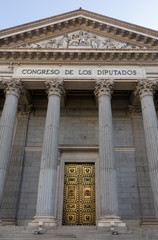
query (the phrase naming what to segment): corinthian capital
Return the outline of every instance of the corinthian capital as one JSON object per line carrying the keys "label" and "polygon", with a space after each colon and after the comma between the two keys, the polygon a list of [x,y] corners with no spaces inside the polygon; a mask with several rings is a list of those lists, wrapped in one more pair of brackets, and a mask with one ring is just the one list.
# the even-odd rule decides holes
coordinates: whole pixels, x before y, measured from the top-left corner
{"label": "corinthian capital", "polygon": [[94,94],[97,96],[95,97],[100,97],[100,96],[105,94],[106,95],[112,96],[111,95],[113,91],[112,91],[114,83],[112,80],[97,80],[96,82]]}
{"label": "corinthian capital", "polygon": [[6,80],[7,79],[2,80],[2,85],[3,83],[5,93],[6,95],[11,94],[16,95],[19,99],[19,96],[25,93],[25,91],[23,87],[21,79],[16,79],[10,78],[12,79]]}
{"label": "corinthian capital", "polygon": [[54,95],[56,95],[60,96],[65,94],[64,83],[65,82],[61,79],[54,79],[50,80],[46,80],[45,82],[45,85],[47,89],[48,96],[56,94]]}
{"label": "corinthian capital", "polygon": [[140,97],[141,98],[146,95],[150,95],[154,96],[153,95],[155,91],[154,91],[157,84],[157,81],[147,80],[149,79],[142,79],[144,80],[139,80],[135,90],[134,93],[135,95]]}

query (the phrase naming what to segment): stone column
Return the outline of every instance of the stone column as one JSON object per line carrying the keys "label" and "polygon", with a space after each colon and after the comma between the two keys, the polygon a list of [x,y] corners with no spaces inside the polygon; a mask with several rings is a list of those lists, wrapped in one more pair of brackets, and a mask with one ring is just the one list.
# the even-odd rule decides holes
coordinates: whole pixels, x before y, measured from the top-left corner
{"label": "stone column", "polygon": [[12,79],[8,80],[3,80],[2,83],[5,89],[6,97],[1,117],[0,122],[0,203],[1,205],[3,193],[7,170],[9,162],[13,136],[17,110],[18,101],[20,94],[24,92],[24,90],[21,83],[21,80],[17,79]]}
{"label": "stone column", "polygon": [[40,170],[39,183],[37,201],[36,216],[33,218],[36,219],[29,224],[31,226],[35,226],[41,222],[46,226],[54,226],[57,224],[55,216],[55,207],[56,193],[57,171],[58,149],[59,128],[60,116],[60,99],[62,94],[64,94],[63,80],[47,80],[46,83],[46,87],[48,90],[48,106],[45,126],[45,130],[43,143],[43,147],[41,161],[41,166]]}
{"label": "stone column", "polygon": [[2,202],[2,206],[0,211],[0,215],[2,218],[2,222],[5,224],[16,224],[17,216],[17,207],[20,188],[20,184],[22,175],[23,162],[24,158],[25,147],[27,135],[28,125],[29,118],[32,106],[33,105],[18,105],[18,111],[16,119],[16,125],[13,144],[12,143],[12,148],[10,156],[10,160],[9,167],[8,166],[6,181],[3,196]]}
{"label": "stone column", "polygon": [[144,129],[146,145],[148,163],[149,171],[150,178],[153,196],[155,212],[156,218],[158,218],[158,128],[157,119],[153,98],[154,90],[158,82],[145,79],[143,80],[139,80],[138,84],[135,91],[135,95],[137,95],[140,97],[142,112]]}
{"label": "stone column", "polygon": [[100,215],[98,223],[98,226],[124,226],[124,224],[120,221],[120,217],[118,215],[118,204],[117,187],[117,183],[116,172],[114,164],[114,155],[113,132],[112,120],[111,101],[111,96],[114,82],[110,80],[97,80],[95,88],[95,94],[98,98],[99,110],[99,163],[100,185]]}

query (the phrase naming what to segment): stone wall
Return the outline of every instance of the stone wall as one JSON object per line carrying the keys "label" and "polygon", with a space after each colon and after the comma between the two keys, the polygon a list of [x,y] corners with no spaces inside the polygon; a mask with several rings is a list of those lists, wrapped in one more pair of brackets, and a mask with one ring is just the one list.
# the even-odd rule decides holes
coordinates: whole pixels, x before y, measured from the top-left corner
{"label": "stone wall", "polygon": [[[133,118],[124,110],[117,110],[113,109],[113,116],[114,139],[115,149],[115,154],[118,182],[118,186],[119,208],[120,216],[125,219],[139,219],[143,217],[154,217],[153,205],[150,182],[148,174],[148,169],[145,148],[143,129],[142,121],[141,117]],[[25,151],[23,161],[23,167],[19,194],[18,207],[15,217],[19,219],[19,223],[23,223],[23,220],[27,220],[32,219],[35,214],[40,163],[44,130],[46,112],[39,109],[31,114],[28,123],[28,129],[26,139]],[[61,109],[60,135],[59,142],[60,146],[66,145],[73,146],[79,145],[94,146],[98,146],[98,113],[96,107],[88,108],[85,107],[81,108],[70,107]],[[9,209],[2,210],[7,213],[4,217],[8,217]],[[11,190],[6,188],[9,196]],[[5,209],[9,205],[3,205]],[[19,140],[15,138],[14,143]]]}
{"label": "stone wall", "polygon": [[153,218],[155,217],[154,210],[153,199],[152,195],[150,179],[149,175],[147,158],[146,154],[145,141],[144,135],[143,124],[142,118],[138,117],[139,118],[133,118],[132,125],[133,123],[133,132],[135,148],[135,154],[136,166],[138,182],[138,187],[140,198],[141,210],[141,214],[143,218]]}
{"label": "stone wall", "polygon": [[19,197],[19,202],[18,207],[17,218],[20,223],[23,223],[22,219],[23,220],[30,220],[34,217],[36,209],[36,202],[37,196],[38,182],[40,166],[40,162],[41,152],[37,151],[26,151],[25,154],[24,161],[22,178],[21,183],[21,187]]}

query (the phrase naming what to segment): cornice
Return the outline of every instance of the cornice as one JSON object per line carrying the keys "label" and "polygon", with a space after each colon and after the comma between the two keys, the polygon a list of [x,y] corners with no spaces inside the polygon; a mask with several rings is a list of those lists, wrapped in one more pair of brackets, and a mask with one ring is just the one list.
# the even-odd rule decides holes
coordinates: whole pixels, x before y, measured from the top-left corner
{"label": "cornice", "polygon": [[22,42],[29,41],[35,41],[39,39],[39,38],[43,38],[49,36],[50,34],[55,35],[60,33],[60,35],[62,31],[68,31],[74,28],[88,28],[89,30],[101,32],[99,33],[103,34],[108,35],[115,38],[120,37],[126,41],[134,41],[136,45],[136,43],[148,46],[154,47],[158,46],[158,32],[150,29],[144,28],[131,24],[111,18],[100,15],[83,10],[78,10],[76,11],[60,15],[50,18],[23,25],[13,28],[6,30],[0,31],[0,47],[8,47],[14,44],[16,45]]}
{"label": "cornice", "polygon": [[0,31],[0,36],[13,33],[13,32],[18,31],[28,30],[28,28],[35,28],[40,26],[43,27],[53,22],[56,23],[56,22],[71,18],[73,18],[77,16],[80,16],[94,18],[97,20],[102,21],[113,24],[117,26],[120,26],[128,28],[132,30],[140,32],[144,32],[144,31],[149,34],[154,34],[152,35],[158,36],[158,31],[140,26],[127,22],[113,18],[96,13],[92,12],[82,9],[79,9],[72,11],[61,14],[43,19],[35,21],[21,25],[6,29]]}
{"label": "cornice", "polygon": [[58,61],[73,61],[99,61],[119,61],[119,62],[123,61],[127,61],[131,62],[132,61],[140,63],[140,62],[149,61],[153,63],[158,60],[158,50],[156,49],[121,49],[123,50],[117,49],[82,49],[40,49],[42,48],[30,49],[26,48],[12,49],[11,49],[4,48],[0,49],[0,61],[5,61],[16,62],[25,60],[34,61]]}

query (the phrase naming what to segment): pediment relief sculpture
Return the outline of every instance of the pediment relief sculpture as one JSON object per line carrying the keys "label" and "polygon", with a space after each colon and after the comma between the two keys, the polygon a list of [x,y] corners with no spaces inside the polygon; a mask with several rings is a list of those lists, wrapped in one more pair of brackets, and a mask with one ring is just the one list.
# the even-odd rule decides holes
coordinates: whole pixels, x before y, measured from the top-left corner
{"label": "pediment relief sculpture", "polygon": [[[138,46],[130,45],[126,42],[119,42],[112,39],[102,37],[98,36],[82,31],[78,31],[76,32],[63,35],[65,36],[58,37],[53,39],[40,42],[36,43],[29,44],[21,46],[19,47],[34,48],[84,48],[103,49],[138,49],[142,47]],[[143,47],[141,48],[145,48],[147,47]]]}

